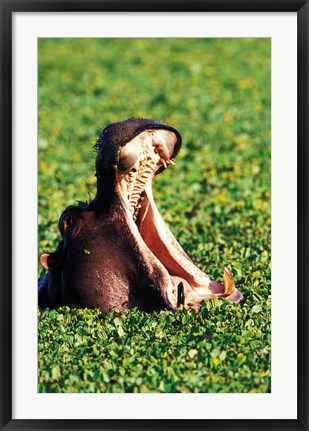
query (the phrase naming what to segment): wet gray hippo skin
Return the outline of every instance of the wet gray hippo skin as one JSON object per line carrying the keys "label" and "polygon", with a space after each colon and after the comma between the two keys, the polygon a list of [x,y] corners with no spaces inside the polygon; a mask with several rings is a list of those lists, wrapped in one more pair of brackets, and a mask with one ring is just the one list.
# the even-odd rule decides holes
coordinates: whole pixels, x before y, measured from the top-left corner
{"label": "wet gray hippo skin", "polygon": [[97,142],[96,172],[97,180],[97,195],[88,205],[69,206],[60,217],[59,228],[63,239],[58,246],[55,252],[41,255],[41,263],[48,271],[43,279],[39,282],[39,306],[53,308],[63,305],[74,307],[100,308],[104,311],[113,310],[119,311],[136,306],[142,310],[149,311],[166,308],[172,310],[191,308],[198,311],[203,301],[216,297],[224,297],[233,302],[239,302],[243,297],[236,288],[231,274],[225,267],[223,277],[223,284],[213,280],[205,273],[198,269],[184,251],[166,225],[156,207],[152,193],[152,182],[155,176],[172,164],[182,145],[180,133],[172,127],[147,119],[130,119],[122,122],[111,124],[102,131]]}

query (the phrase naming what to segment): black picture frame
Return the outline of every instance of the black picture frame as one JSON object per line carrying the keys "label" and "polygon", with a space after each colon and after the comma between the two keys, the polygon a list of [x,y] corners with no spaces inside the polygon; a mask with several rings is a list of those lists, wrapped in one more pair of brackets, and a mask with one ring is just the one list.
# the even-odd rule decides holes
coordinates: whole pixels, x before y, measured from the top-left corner
{"label": "black picture frame", "polygon": [[[309,430],[308,411],[309,404],[308,393],[309,374],[308,369],[308,242],[308,198],[308,147],[309,129],[308,122],[309,88],[308,84],[309,44],[309,7],[308,0],[235,0],[166,1],[146,1],[140,0],[130,1],[79,0],[71,1],[49,0],[0,0],[1,28],[1,132],[0,159],[1,163],[0,226],[1,247],[0,252],[0,274],[1,280],[0,293],[1,321],[0,344],[1,348],[0,389],[0,417],[2,430],[68,429],[83,430],[89,429],[116,430],[156,430],[185,429],[226,430],[230,429],[261,430],[281,429],[286,430]],[[297,152],[298,156],[298,187],[297,191],[298,203],[297,227],[298,253],[298,307],[297,311],[298,339],[298,380],[298,418],[294,420],[46,420],[35,419],[21,420],[12,419],[12,199],[12,17],[14,12],[78,12],[108,11],[119,12],[200,12],[297,12],[298,60],[298,124],[297,128],[298,142]]]}

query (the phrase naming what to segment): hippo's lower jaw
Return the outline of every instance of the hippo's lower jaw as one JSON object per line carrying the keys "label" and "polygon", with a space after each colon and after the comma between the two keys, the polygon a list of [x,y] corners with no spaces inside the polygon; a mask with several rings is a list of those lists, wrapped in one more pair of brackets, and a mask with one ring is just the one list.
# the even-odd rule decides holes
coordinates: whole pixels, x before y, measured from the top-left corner
{"label": "hippo's lower jaw", "polygon": [[218,297],[224,297],[231,302],[238,302],[242,299],[242,295],[235,287],[233,276],[227,268],[224,268],[223,280],[223,284],[213,280],[196,266],[184,251],[163,220],[154,202],[151,185],[151,181],[149,179],[143,194],[143,199],[136,223],[140,234],[143,241],[153,254],[160,262],[168,273],[169,277],[169,284],[160,289],[165,301],[171,309],[186,308],[191,308],[197,310],[200,308],[202,301]]}

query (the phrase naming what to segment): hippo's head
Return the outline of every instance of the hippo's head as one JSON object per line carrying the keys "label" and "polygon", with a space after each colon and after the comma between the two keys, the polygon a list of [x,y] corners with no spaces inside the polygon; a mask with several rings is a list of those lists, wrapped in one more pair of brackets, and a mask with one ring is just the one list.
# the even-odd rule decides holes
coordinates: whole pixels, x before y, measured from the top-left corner
{"label": "hippo's head", "polygon": [[112,124],[101,131],[97,144],[96,172],[97,180],[97,196],[88,206],[76,209],[71,207],[64,212],[60,220],[60,230],[63,237],[62,296],[61,303],[76,306],[99,307],[105,310],[111,309],[120,310],[124,308],[136,306],[148,310],[165,307],[170,309],[191,308],[197,311],[201,305],[202,301],[216,297],[225,297],[232,302],[239,302],[243,297],[236,288],[231,274],[225,267],[223,277],[223,284],[213,280],[206,274],[197,268],[179,244],[164,222],[154,202],[152,191],[152,182],[155,176],[173,164],[182,144],[181,136],[177,130],[172,127],[147,119],[135,118]]}

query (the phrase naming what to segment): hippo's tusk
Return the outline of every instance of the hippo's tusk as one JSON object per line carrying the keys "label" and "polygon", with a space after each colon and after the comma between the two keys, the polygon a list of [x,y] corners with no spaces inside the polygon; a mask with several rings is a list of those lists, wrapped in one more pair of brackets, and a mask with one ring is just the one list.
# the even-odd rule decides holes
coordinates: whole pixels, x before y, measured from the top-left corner
{"label": "hippo's tusk", "polygon": [[177,287],[177,307],[181,309],[184,307],[184,287],[183,282],[180,282]]}
{"label": "hippo's tusk", "polygon": [[235,290],[235,284],[234,279],[231,272],[225,266],[224,270],[223,279],[224,290],[224,294],[229,295]]}
{"label": "hippo's tusk", "polygon": [[161,157],[159,160],[164,167],[167,168],[167,164],[165,160]]}

